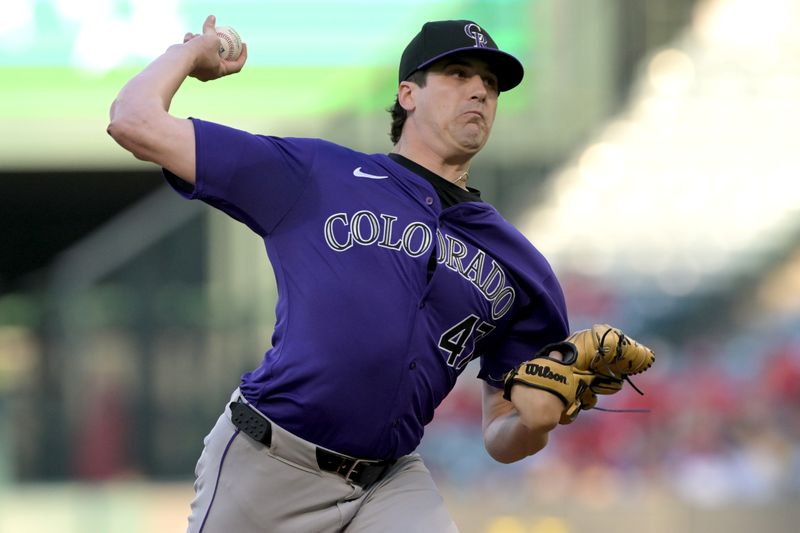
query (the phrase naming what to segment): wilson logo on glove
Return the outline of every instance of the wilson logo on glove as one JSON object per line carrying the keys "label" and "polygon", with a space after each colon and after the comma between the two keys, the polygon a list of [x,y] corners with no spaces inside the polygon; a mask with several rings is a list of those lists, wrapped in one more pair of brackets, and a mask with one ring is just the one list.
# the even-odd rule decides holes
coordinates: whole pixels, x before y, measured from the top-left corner
{"label": "wilson logo on glove", "polygon": [[567,383],[567,379],[565,375],[553,372],[549,366],[545,366],[533,363],[528,363],[525,367],[525,373],[531,375],[536,375],[543,378],[550,379],[565,384]]}

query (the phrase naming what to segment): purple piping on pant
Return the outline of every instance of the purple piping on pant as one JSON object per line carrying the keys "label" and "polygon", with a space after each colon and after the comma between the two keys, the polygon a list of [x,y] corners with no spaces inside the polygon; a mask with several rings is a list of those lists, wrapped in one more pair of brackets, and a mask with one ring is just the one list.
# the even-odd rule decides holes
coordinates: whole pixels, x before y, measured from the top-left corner
{"label": "purple piping on pant", "polygon": [[229,449],[233,441],[239,433],[240,429],[236,429],[226,446],[221,458],[215,483],[215,485],[211,500],[202,522],[199,533],[203,533],[202,532],[204,528],[215,498],[219,482],[221,475],[221,471],[226,457]]}

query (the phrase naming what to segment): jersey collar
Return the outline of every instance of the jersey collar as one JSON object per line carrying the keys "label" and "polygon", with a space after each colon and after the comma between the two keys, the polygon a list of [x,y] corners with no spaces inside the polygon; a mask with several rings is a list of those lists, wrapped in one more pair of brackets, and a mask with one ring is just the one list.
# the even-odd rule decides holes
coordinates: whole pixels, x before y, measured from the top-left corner
{"label": "jersey collar", "polygon": [[397,153],[388,153],[388,157],[397,163],[418,175],[428,181],[435,189],[440,200],[443,209],[460,203],[469,202],[483,202],[478,189],[469,187],[465,190],[415,162]]}

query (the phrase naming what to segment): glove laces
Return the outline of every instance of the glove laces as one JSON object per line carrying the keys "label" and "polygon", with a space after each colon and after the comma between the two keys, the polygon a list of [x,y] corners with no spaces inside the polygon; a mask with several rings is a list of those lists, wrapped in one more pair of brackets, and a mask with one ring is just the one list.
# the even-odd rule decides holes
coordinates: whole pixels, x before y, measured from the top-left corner
{"label": "glove laces", "polygon": [[[599,374],[606,378],[619,379],[626,381],[639,395],[644,396],[644,392],[636,386],[627,374],[623,374],[621,378],[616,375],[611,369],[607,361],[599,355],[595,357],[600,360],[604,366],[608,374]],[[627,413],[648,413],[652,411],[649,409],[613,409],[603,408],[595,406],[594,409],[606,412]],[[599,340],[601,350],[606,350],[605,345],[605,338],[612,331],[608,328]],[[617,349],[620,351],[623,344],[627,343],[628,341],[624,334],[620,333],[619,337],[620,337]]]}

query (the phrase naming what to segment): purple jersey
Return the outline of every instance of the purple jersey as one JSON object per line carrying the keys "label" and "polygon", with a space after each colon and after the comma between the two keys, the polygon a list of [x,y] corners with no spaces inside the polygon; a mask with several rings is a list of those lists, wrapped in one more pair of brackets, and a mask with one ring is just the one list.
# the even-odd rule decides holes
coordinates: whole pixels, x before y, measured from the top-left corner
{"label": "purple jersey", "polygon": [[480,357],[480,378],[499,388],[504,374],[547,343],[562,340],[568,335],[566,306],[560,285],[545,258],[488,203],[467,201],[442,210],[435,188],[424,179],[383,154],[364,154],[318,139],[280,138],[257,135],[195,119],[197,181],[192,193],[170,180],[186,197],[200,199],[241,221],[263,237],[279,290],[273,341],[260,366],[242,377],[241,389],[246,398],[280,426],[307,440],[339,452],[363,458],[396,458],[416,449],[426,425],[469,361]]}

